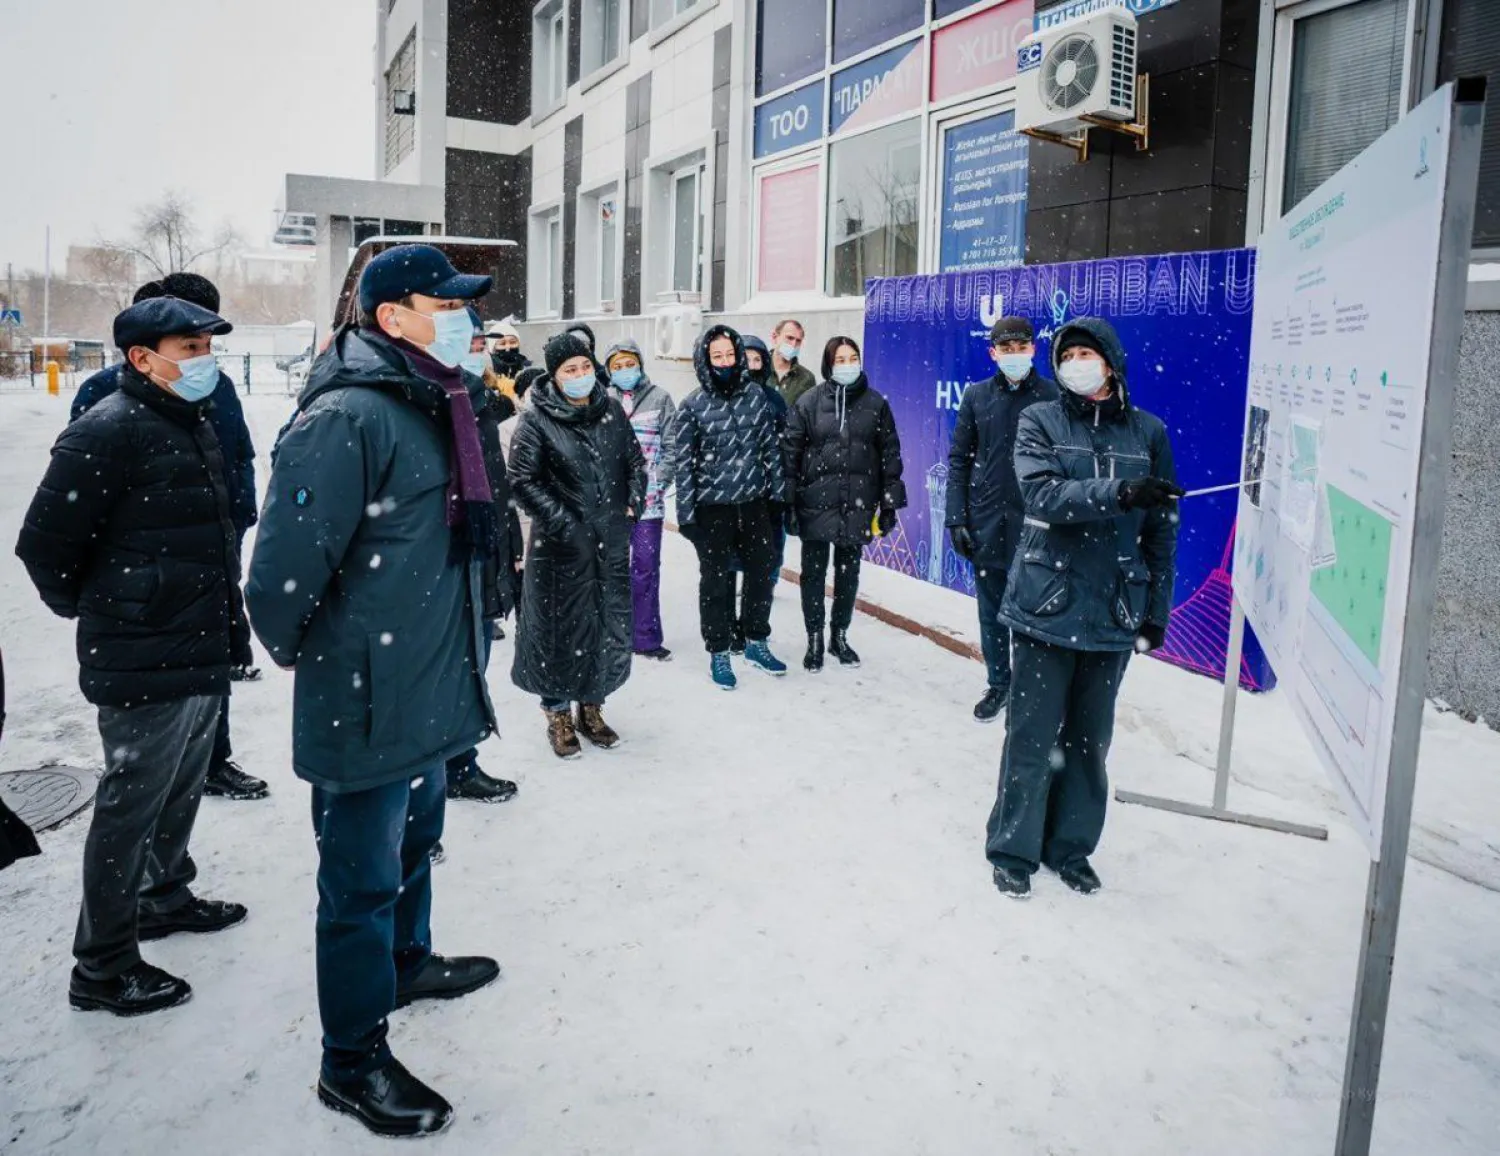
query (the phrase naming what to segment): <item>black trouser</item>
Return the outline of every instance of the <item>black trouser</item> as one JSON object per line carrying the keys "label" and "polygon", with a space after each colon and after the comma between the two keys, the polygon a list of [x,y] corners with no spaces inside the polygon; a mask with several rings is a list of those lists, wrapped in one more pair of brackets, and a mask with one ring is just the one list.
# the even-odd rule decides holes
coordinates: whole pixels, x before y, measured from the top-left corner
{"label": "black trouser", "polygon": [[834,631],[846,631],[851,624],[857,598],[862,551],[860,547],[804,540],[801,555],[801,598],[805,627],[809,633],[821,633],[825,624],[825,594],[830,553],[835,566],[832,626]]}
{"label": "black trouser", "polygon": [[975,563],[974,574],[980,625],[981,648],[987,669],[989,688],[996,690],[1009,690],[1012,684],[1010,649],[1011,631],[1000,619],[1000,611],[1008,579],[1008,571],[1004,568]]}
{"label": "black trouser", "polygon": [[[226,694],[223,698],[210,762],[210,770],[221,768],[232,759],[232,749],[229,719],[230,695]],[[236,527],[237,537],[237,557],[241,559],[241,571],[243,574],[243,543],[247,532],[246,528]]]}
{"label": "black trouser", "polygon": [[997,798],[988,823],[986,853],[992,864],[1033,873],[1040,863],[1056,870],[1090,856],[1097,846],[1104,824],[1108,792],[1106,760],[1112,737],[1117,694],[1130,653],[1070,650],[1015,633],[1012,640],[1013,684]]}
{"label": "black trouser", "polygon": [[706,649],[711,653],[729,652],[734,634],[734,576],[731,568],[737,556],[744,575],[744,585],[741,623],[748,641],[763,641],[770,636],[770,614],[776,564],[774,530],[768,504],[764,499],[736,505],[700,505],[696,511],[694,543],[700,562],[700,621]]}

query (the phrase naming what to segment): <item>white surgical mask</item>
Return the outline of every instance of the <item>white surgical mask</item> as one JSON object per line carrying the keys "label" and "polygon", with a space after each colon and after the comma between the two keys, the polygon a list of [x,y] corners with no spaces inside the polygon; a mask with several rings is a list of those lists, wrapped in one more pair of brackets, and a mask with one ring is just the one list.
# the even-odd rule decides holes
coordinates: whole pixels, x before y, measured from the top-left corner
{"label": "white surgical mask", "polygon": [[862,367],[860,363],[834,365],[830,374],[834,382],[846,386],[854,384],[859,378],[862,372]]}
{"label": "white surgical mask", "polygon": [[559,379],[558,386],[569,399],[578,400],[589,397],[593,391],[597,380],[595,374],[589,372],[567,380]]}
{"label": "white surgical mask", "polygon": [[1020,382],[1028,376],[1032,369],[1032,355],[1024,353],[1004,353],[997,357],[997,364],[1002,373],[1013,382]]}
{"label": "white surgical mask", "polygon": [[483,351],[466,353],[461,362],[462,367],[476,376],[483,377],[486,368],[492,364],[489,355]]}
{"label": "white surgical mask", "polygon": [[1095,359],[1077,359],[1059,364],[1058,377],[1061,384],[1075,394],[1086,397],[1096,395],[1105,385],[1105,365],[1103,361]]}
{"label": "white surgical mask", "polygon": [[219,374],[217,358],[211,354],[175,361],[153,351],[154,356],[176,365],[180,375],[176,381],[162,383],[173,393],[183,400],[192,403],[204,400],[213,393],[218,384]]}
{"label": "white surgical mask", "polygon": [[778,352],[783,360],[790,362],[796,361],[800,354],[800,348],[786,343],[783,343],[778,346]]}

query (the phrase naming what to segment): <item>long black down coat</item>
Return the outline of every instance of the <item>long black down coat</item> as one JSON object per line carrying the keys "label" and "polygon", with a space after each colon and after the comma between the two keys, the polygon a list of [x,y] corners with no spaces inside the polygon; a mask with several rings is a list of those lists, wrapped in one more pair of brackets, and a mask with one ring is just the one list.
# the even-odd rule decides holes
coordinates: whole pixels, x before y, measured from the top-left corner
{"label": "long black down coat", "polygon": [[571,405],[548,376],[531,388],[511,445],[509,476],[516,501],[533,518],[512,675],[515,685],[546,700],[601,703],[627,680],[631,667],[633,626],[630,569],[631,512],[642,511],[646,493],[646,465],[637,439],[619,403],[598,385],[586,406]]}
{"label": "long black down coat", "polygon": [[45,603],[58,616],[78,619],[77,646],[82,694],[92,704],[122,708],[228,694],[230,665],[250,662],[249,631],[238,584],[240,568],[225,463],[205,402],[189,403],[166,392],[126,366],[119,389],[66,428],[55,443],[50,464],[26,514],[16,551]]}
{"label": "long black down coat", "polygon": [[884,396],[870,387],[863,373],[855,383],[846,387],[828,380],[801,396],[792,410],[784,438],[786,465],[801,538],[805,541],[864,546],[872,539],[872,523],[879,508],[902,509],[907,503],[899,438],[890,406]]}
{"label": "long black down coat", "polygon": [[485,386],[480,378],[466,373],[465,381],[476,416],[488,479],[499,519],[500,543],[497,556],[483,562],[483,615],[488,621],[509,616],[518,601],[520,575],[518,569],[524,554],[524,541],[510,485],[499,427],[516,412],[515,404],[508,398]]}

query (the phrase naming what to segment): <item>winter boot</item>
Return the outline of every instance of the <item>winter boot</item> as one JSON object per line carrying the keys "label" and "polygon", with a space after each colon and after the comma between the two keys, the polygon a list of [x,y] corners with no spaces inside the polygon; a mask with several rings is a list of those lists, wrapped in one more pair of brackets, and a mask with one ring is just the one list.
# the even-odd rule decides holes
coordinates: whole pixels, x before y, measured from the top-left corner
{"label": "winter boot", "polygon": [[993,866],[993,882],[1001,893],[1009,897],[1019,899],[1029,898],[1031,894],[1031,883],[1029,873],[1023,870],[998,866]]}
{"label": "winter boot", "polygon": [[859,655],[850,647],[847,637],[847,631],[843,629],[833,629],[827,650],[845,667],[859,667],[861,662]]}
{"label": "winter boot", "polygon": [[210,768],[204,780],[203,793],[204,797],[216,797],[239,801],[251,801],[265,798],[269,795],[268,783],[247,774],[235,763],[227,761]]}
{"label": "winter boot", "polygon": [[1064,884],[1077,893],[1087,895],[1098,891],[1102,885],[1101,880],[1086,859],[1081,859],[1057,869],[1057,874]]}
{"label": "winter boot", "polygon": [[230,673],[230,679],[234,682],[257,682],[263,677],[260,669],[251,665],[231,666]]}
{"label": "winter boot", "polygon": [[162,914],[141,909],[138,918],[138,940],[143,941],[157,940],[178,933],[216,933],[246,920],[247,908],[237,903],[195,897],[177,909]]}
{"label": "winter boot", "polygon": [[603,720],[601,704],[590,704],[580,703],[577,709],[576,728],[578,733],[600,749],[611,749],[620,743],[620,736]]}
{"label": "winter boot", "polygon": [[189,983],[141,960],[119,975],[103,981],[87,977],[75,967],[71,974],[69,986],[69,1003],[77,1010],[103,1010],[119,1016],[131,1016],[147,1014],[175,1006],[188,1000],[193,993]]}
{"label": "winter boot", "polygon": [[581,746],[578,739],[571,713],[567,709],[560,711],[548,711],[548,735],[551,746],[556,756],[563,759],[577,758],[581,753]]}
{"label": "winter boot", "polygon": [[486,986],[501,976],[497,961],[487,957],[444,957],[433,953],[418,971],[403,982],[398,980],[395,1005],[398,1010],[420,1000],[449,1000],[459,998]]}
{"label": "winter boot", "polygon": [[821,672],[824,665],[824,638],[823,631],[808,632],[808,648],[803,660],[804,670],[813,673]]}
{"label": "winter boot", "polygon": [[635,651],[637,657],[650,659],[661,662],[667,662],[672,660],[672,651],[662,645],[646,650]]}
{"label": "winter boot", "polygon": [[390,1137],[413,1137],[434,1134],[443,1131],[453,1120],[453,1108],[443,1097],[415,1077],[393,1057],[375,1070],[353,1080],[333,1082],[325,1075],[319,1078],[317,1088],[319,1100],[329,1109],[355,1117],[374,1134]]}
{"label": "winter boot", "polygon": [[752,666],[774,676],[780,677],[787,673],[787,666],[772,653],[764,640],[746,642],[745,658]]}
{"label": "winter boot", "polygon": [[711,676],[715,684],[725,691],[734,691],[737,686],[737,680],[732,668],[729,651],[711,654]]}
{"label": "winter boot", "polygon": [[973,713],[975,720],[982,723],[992,723],[1005,708],[1008,702],[1009,692],[1008,688],[992,688],[988,689],[985,695],[974,708]]}
{"label": "winter boot", "polygon": [[429,862],[434,865],[441,863],[446,859],[446,853],[440,841],[434,843],[429,852]]}
{"label": "winter boot", "polygon": [[475,766],[471,773],[461,778],[449,775],[446,787],[446,797],[450,800],[468,800],[488,804],[508,801],[518,793],[518,785],[512,781],[491,777]]}

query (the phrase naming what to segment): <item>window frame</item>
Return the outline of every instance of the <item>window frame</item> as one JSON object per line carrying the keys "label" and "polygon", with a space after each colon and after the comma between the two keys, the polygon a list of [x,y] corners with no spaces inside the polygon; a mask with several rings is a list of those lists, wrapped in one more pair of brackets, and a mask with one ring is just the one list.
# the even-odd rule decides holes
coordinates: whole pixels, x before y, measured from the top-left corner
{"label": "window frame", "polygon": [[822,231],[823,275],[819,287],[825,299],[837,303],[852,303],[865,300],[863,290],[856,294],[836,294],[831,290],[829,276],[832,264],[832,234],[829,224],[832,206],[829,199],[832,193],[833,161],[832,153],[835,147],[910,122],[917,127],[917,187],[915,191],[916,267],[910,274],[885,274],[889,276],[921,275],[930,272],[923,259],[924,232],[930,231],[931,223],[926,214],[931,114],[915,111],[900,117],[890,118],[859,130],[828,138],[826,142],[825,170],[823,176]]}
{"label": "window frame", "polygon": [[[823,287],[826,283],[826,205],[828,189],[827,148],[823,141],[775,157],[755,167],[752,174],[753,187],[749,233],[750,273],[750,296],[754,301],[805,300],[809,294],[826,299]],[[764,290],[760,283],[761,230],[763,181],[767,178],[811,167],[818,167],[818,210],[815,228],[815,263],[813,286],[802,290]]]}
{"label": "window frame", "polygon": [[[942,249],[942,192],[944,185],[943,169],[946,157],[946,135],[950,130],[1008,112],[1015,116],[1017,109],[1016,93],[1013,87],[1008,91],[975,99],[971,98],[935,107],[929,114],[924,139],[927,151],[924,161],[925,194],[921,204],[922,217],[932,225],[921,238],[919,248],[921,269],[928,274],[940,274]],[[1029,204],[1029,170],[1027,188]]]}
{"label": "window frame", "polygon": [[[580,188],[576,198],[577,207],[574,267],[575,281],[575,315],[580,316],[619,316],[623,292],[624,234],[624,193],[626,173],[616,172]],[[616,218],[614,224],[613,273],[609,296],[605,296],[602,278],[603,232],[598,219],[600,202],[613,199],[616,206]],[[604,308],[606,301],[613,305],[611,309]]]}
{"label": "window frame", "polygon": [[567,55],[569,28],[569,3],[565,0],[537,0],[532,8],[531,81],[532,124],[537,125],[566,106],[568,93],[567,72]]}
{"label": "window frame", "polygon": [[384,125],[382,158],[384,170],[381,177],[389,177],[416,152],[417,118],[415,114],[397,114],[394,110],[394,93],[397,89],[393,82],[399,81],[398,70],[410,65],[411,92],[416,93],[418,63],[416,45],[417,28],[414,24],[390,58],[383,75],[385,121]]}
{"label": "window frame", "polygon": [[[649,47],[655,47],[718,6],[719,0],[688,0],[689,6],[679,11],[674,11],[670,17],[657,23],[657,6],[662,0],[650,0],[647,41]],[[670,0],[674,7],[681,0]]]}
{"label": "window frame", "polygon": [[[563,198],[531,205],[528,210],[530,252],[545,258],[542,262],[528,260],[527,299],[528,320],[549,320],[562,318],[565,248],[563,233]],[[551,242],[552,228],[556,228],[557,244],[554,263]],[[556,301],[551,300],[554,281],[558,292]]]}
{"label": "window frame", "polygon": [[[703,194],[707,166],[705,161],[693,161],[671,171],[668,177],[669,187],[667,221],[668,225],[667,292],[703,294],[705,255],[704,243],[706,234]],[[677,210],[677,200],[680,184],[689,178],[695,182],[695,211],[693,219],[693,247],[695,258],[693,272],[694,285],[683,289],[675,284],[679,243]]]}
{"label": "window frame", "polygon": [[630,56],[630,0],[612,0],[616,5],[616,54],[585,71],[588,54],[588,37],[602,31],[597,13],[608,0],[583,0],[581,11],[581,27],[580,92],[586,92],[628,64]]}

